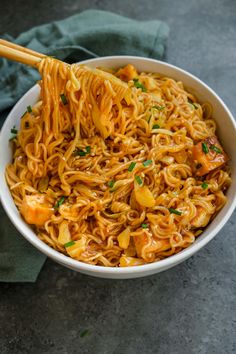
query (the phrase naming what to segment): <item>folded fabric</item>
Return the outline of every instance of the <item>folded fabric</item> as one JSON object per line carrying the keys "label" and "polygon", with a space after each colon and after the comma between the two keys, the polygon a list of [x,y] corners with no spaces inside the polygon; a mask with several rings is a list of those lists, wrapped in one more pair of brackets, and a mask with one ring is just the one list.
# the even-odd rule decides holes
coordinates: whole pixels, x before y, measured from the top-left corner
{"label": "folded fabric", "polygon": [[[65,61],[69,63],[76,62],[93,57],[111,55],[135,55],[163,59],[165,44],[169,30],[165,23],[157,20],[149,21],[137,21],[108,12],[96,10],[88,10],[61,21],[59,21],[33,28],[14,39],[6,34],[4,38],[19,44]],[[1,210],[0,219],[0,281],[35,281],[45,259],[42,255],[23,239],[10,223],[7,217]],[[39,74],[35,69],[0,58],[0,112],[12,106],[39,78]]]}

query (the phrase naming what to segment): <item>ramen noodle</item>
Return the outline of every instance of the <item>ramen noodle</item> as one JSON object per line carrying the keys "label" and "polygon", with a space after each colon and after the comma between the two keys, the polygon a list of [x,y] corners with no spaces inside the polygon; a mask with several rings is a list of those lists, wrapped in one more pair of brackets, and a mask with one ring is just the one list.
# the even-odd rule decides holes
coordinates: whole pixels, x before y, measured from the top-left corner
{"label": "ramen noodle", "polygon": [[25,114],[21,117],[19,130],[13,127],[12,138],[14,151],[12,163],[6,168],[6,178],[15,203],[26,222],[32,226],[40,239],[58,251],[77,260],[91,264],[112,267],[122,267],[140,265],[161,260],[177,253],[191,245],[226,203],[225,193],[230,183],[230,177],[226,163],[228,158],[216,136],[216,125],[212,117],[212,107],[206,103],[200,104],[192,94],[185,90],[182,82],[154,73],[138,73],[135,67],[130,64],[117,70],[93,69],[79,65],[68,65],[51,58],[44,58],[38,66],[42,77],[40,99],[33,107],[28,106]]}

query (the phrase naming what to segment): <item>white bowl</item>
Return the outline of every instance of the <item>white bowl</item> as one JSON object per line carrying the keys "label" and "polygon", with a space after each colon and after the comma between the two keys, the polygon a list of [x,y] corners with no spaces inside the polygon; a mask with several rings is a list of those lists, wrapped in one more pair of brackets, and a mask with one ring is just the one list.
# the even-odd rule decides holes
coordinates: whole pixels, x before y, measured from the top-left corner
{"label": "white bowl", "polygon": [[94,59],[81,62],[92,67],[102,66],[103,67],[121,67],[131,62],[139,71],[156,72],[173,78],[183,82],[185,86],[191,93],[195,94],[200,102],[208,101],[212,104],[213,110],[213,117],[217,123],[218,128],[217,133],[226,151],[231,159],[232,183],[227,192],[227,203],[210,224],[203,233],[193,244],[179,253],[163,260],[156,262],[144,265],[125,268],[111,268],[86,264],[68,257],[52,249],[38,238],[29,225],[27,225],[21,217],[14,203],[8,188],[5,178],[5,171],[6,165],[12,160],[12,150],[9,143],[10,131],[14,125],[18,128],[20,119],[28,105],[33,105],[38,99],[40,89],[37,84],[29,90],[18,102],[14,107],[8,116],[2,128],[0,136],[0,194],[2,204],[11,221],[22,235],[34,246],[49,257],[62,265],[79,272],[93,276],[105,278],[122,279],[142,277],[166,270],[184,261],[198,251],[210,241],[216,235],[229,219],[236,205],[236,153],[235,149],[236,135],[236,125],[233,117],[229,110],[216,93],[200,80],[189,73],[181,69],[169,64],[155,60],[140,57],[124,56],[114,56]]}

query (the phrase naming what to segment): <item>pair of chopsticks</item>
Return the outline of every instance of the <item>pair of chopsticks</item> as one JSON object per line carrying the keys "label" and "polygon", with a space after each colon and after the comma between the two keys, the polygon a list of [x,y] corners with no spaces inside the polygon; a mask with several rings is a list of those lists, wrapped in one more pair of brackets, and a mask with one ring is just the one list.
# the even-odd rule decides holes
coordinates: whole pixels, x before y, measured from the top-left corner
{"label": "pair of chopsticks", "polygon": [[21,46],[2,39],[0,39],[0,56],[5,58],[8,59],[19,62],[23,64],[29,65],[33,67],[37,67],[41,59],[45,57],[45,55],[32,50]]}

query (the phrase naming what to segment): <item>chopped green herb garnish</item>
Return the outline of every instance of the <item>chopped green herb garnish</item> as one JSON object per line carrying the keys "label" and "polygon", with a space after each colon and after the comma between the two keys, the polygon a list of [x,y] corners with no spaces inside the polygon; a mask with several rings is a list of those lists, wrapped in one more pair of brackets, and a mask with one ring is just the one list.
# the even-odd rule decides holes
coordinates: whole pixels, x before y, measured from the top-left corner
{"label": "chopped green herb garnish", "polygon": [[31,113],[32,111],[32,107],[30,105],[26,107],[28,108],[27,109],[28,113]]}
{"label": "chopped green herb garnish", "polygon": [[161,127],[157,124],[153,125],[152,129],[159,129]]}
{"label": "chopped green herb garnish", "polygon": [[182,213],[182,212],[178,210],[173,208],[169,208],[169,212],[177,215],[181,215]]}
{"label": "chopped green herb garnish", "polygon": [[151,107],[154,109],[156,109],[160,111],[164,109],[166,107],[164,106],[159,106],[155,105]]}
{"label": "chopped green herb garnish", "polygon": [[113,188],[113,187],[115,183],[115,182],[116,181],[112,180],[108,182],[108,186],[111,188]]}
{"label": "chopped green herb garnish", "polygon": [[66,96],[63,94],[60,95],[60,96],[63,103],[65,106],[68,102]]}
{"label": "chopped green herb garnish", "polygon": [[203,142],[202,145],[202,150],[206,155],[209,151],[207,144]]}
{"label": "chopped green herb garnish", "polygon": [[23,115],[22,114],[21,119],[27,114],[27,111],[25,111]]}
{"label": "chopped green herb garnish", "polygon": [[211,150],[215,151],[215,152],[220,154],[222,152],[219,148],[214,145],[211,145],[210,148]]}
{"label": "chopped green herb garnish", "polygon": [[75,151],[74,149],[73,156],[86,156],[87,153],[84,151],[79,149],[76,149]]}
{"label": "chopped green herb garnish", "polygon": [[204,181],[201,185],[201,186],[203,189],[207,189],[208,188],[208,184],[205,182]]}
{"label": "chopped green herb garnish", "polygon": [[135,176],[135,178],[138,184],[141,185],[142,185],[143,181],[142,183],[142,180],[140,176]]}
{"label": "chopped green herb garnish", "polygon": [[67,197],[62,196],[55,204],[54,208],[56,209],[60,208],[58,207],[61,206],[64,202],[66,198]]}
{"label": "chopped green herb garnish", "polygon": [[144,229],[147,229],[148,228],[148,224],[144,223],[140,226]]}
{"label": "chopped green herb garnish", "polygon": [[136,162],[131,162],[131,163],[128,168],[128,171],[131,172],[134,168],[136,166]]}
{"label": "chopped green herb garnish", "polygon": [[151,165],[153,161],[151,160],[147,160],[143,162],[143,166],[146,167],[150,165],[150,163]]}
{"label": "chopped green herb garnish", "polygon": [[89,334],[89,330],[87,329],[83,330],[80,334],[81,339],[82,338]]}
{"label": "chopped green herb garnish", "polygon": [[137,88],[141,88],[142,91],[145,92],[147,91],[146,87],[141,83],[140,83],[138,79],[133,79],[134,83],[134,86]]}
{"label": "chopped green herb garnish", "polygon": [[12,129],[11,128],[11,133],[14,134],[9,140],[10,141],[15,140],[13,139],[17,138],[17,135],[18,131],[15,127],[14,125]]}
{"label": "chopped green herb garnish", "polygon": [[189,97],[188,99],[188,103],[192,105],[195,109],[198,109],[198,106],[195,104],[194,103]]}
{"label": "chopped green herb garnish", "polygon": [[75,241],[70,241],[66,243],[65,242],[64,247],[66,247],[66,248],[71,246],[75,244]]}
{"label": "chopped green herb garnish", "polygon": [[152,116],[150,115],[147,121],[149,123],[151,119]]}
{"label": "chopped green herb garnish", "polygon": [[86,151],[76,148],[78,149],[74,150],[73,155],[74,156],[85,156],[91,152],[91,148],[90,146],[86,146],[85,149]]}
{"label": "chopped green herb garnish", "polygon": [[81,156],[85,156],[86,154],[86,152],[82,150],[78,150],[78,155]]}
{"label": "chopped green herb garnish", "polygon": [[13,127],[11,130],[12,135],[13,134],[17,134],[18,132],[18,130],[17,129]]}

